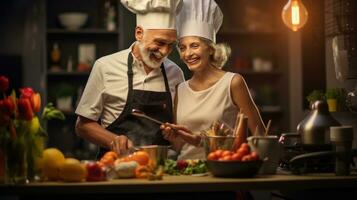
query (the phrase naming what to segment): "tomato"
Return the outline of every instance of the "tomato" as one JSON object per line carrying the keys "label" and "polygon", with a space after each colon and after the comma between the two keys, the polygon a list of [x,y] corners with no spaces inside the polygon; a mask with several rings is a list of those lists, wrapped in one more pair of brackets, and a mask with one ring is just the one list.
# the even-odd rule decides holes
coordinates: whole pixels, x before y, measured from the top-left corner
{"label": "tomato", "polygon": [[224,150],[221,157],[230,156],[232,155],[232,152],[227,150]]}
{"label": "tomato", "polygon": [[212,152],[208,154],[210,155],[207,156],[207,160],[217,160],[218,158],[215,153],[216,152]]}
{"label": "tomato", "polygon": [[231,161],[232,159],[233,158],[229,155],[225,155],[227,156],[224,156],[220,158],[219,157],[219,161]]}
{"label": "tomato", "polygon": [[234,153],[231,158],[233,159],[231,160],[240,161],[241,161],[242,157],[242,155],[237,153]]}
{"label": "tomato", "polygon": [[243,155],[242,161],[251,161],[251,159],[252,159],[250,155],[245,155],[244,157]]}
{"label": "tomato", "polygon": [[223,150],[217,150],[213,152],[215,153],[217,158],[220,158],[222,155],[223,154]]}
{"label": "tomato", "polygon": [[178,160],[176,163],[177,168],[180,170],[184,170],[188,167],[189,163],[185,160]]}
{"label": "tomato", "polygon": [[253,151],[253,153],[252,151],[250,155],[252,158],[252,160],[259,160],[259,156],[257,152]]}
{"label": "tomato", "polygon": [[245,148],[239,148],[237,152],[237,153],[242,155],[243,156],[248,155],[249,154],[249,150]]}
{"label": "tomato", "polygon": [[246,143],[242,143],[240,147],[241,148],[249,150],[247,151],[250,152],[250,148],[248,144]]}

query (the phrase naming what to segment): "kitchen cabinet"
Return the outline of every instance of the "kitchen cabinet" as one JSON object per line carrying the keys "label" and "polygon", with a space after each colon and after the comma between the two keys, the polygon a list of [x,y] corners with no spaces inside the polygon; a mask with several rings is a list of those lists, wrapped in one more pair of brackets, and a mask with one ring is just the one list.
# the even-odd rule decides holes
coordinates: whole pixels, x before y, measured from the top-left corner
{"label": "kitchen cabinet", "polygon": [[287,30],[283,25],[280,14],[285,1],[273,1],[271,0],[262,2],[255,0],[252,1],[242,0],[235,1],[223,0],[217,2],[222,10],[224,17],[222,26],[217,36],[217,43],[221,42],[229,44],[232,49],[232,54],[230,59],[226,65],[226,70],[238,73],[244,77],[251,92],[253,98],[259,109],[265,124],[271,118],[272,124],[271,134],[279,134],[289,129],[288,82],[288,75]]}
{"label": "kitchen cabinet", "polygon": [[[44,92],[46,96],[45,102],[53,102],[57,108],[63,111],[66,117],[65,121],[54,120],[47,123],[47,128],[49,135],[48,146],[53,146],[59,148],[67,155],[71,155],[78,158],[85,159],[89,159],[94,158],[97,148],[96,146],[85,141],[76,136],[74,129],[75,123],[77,117],[74,112],[84,88],[95,60],[103,56],[114,53],[128,47],[127,28],[135,27],[126,25],[129,23],[134,23],[135,18],[127,13],[119,1],[115,0],[64,0],[60,1],[52,0],[43,1],[45,18],[44,27],[44,32],[45,38],[43,51],[41,53],[43,57],[43,73],[45,77],[45,83]],[[88,15],[82,26],[73,28],[73,22],[77,19],[70,19],[66,21],[70,26],[64,24],[60,16],[64,13],[78,13]]]}

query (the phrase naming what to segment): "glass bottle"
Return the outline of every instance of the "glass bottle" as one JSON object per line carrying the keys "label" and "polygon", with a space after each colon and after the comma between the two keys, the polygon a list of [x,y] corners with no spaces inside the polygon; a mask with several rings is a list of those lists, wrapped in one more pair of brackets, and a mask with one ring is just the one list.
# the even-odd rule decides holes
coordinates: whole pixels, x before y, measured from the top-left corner
{"label": "glass bottle", "polygon": [[51,52],[51,60],[52,64],[59,64],[59,63],[61,56],[61,52],[59,48],[58,43],[54,43],[53,48]]}
{"label": "glass bottle", "polygon": [[116,28],[116,24],[115,20],[116,14],[115,8],[111,2],[110,1],[106,1],[104,6],[105,8],[105,14],[106,12],[105,21],[105,26],[108,31],[114,31]]}

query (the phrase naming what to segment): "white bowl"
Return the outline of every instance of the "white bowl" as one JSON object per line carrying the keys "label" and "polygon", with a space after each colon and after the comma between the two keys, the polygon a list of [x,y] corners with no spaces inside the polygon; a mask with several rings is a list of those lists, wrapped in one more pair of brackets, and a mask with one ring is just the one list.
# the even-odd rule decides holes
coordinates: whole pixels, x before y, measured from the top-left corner
{"label": "white bowl", "polygon": [[62,26],[63,26],[70,30],[77,30],[83,26],[86,23],[88,16],[86,13],[76,12],[66,12],[68,13],[63,13],[59,15],[59,20]]}

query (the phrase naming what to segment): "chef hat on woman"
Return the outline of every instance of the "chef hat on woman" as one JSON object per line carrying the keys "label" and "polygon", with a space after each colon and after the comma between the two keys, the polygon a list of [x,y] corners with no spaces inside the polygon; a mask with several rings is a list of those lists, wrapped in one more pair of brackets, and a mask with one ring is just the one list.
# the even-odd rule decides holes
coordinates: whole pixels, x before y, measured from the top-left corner
{"label": "chef hat on woman", "polygon": [[216,41],[216,34],[221,26],[223,19],[223,15],[220,9],[214,0],[184,0],[183,6],[180,13],[177,15],[178,33],[179,37],[192,36],[199,36],[205,38],[214,42]]}
{"label": "chef hat on woman", "polygon": [[176,29],[176,15],[180,10],[182,6],[182,0],[121,0],[121,2],[127,9],[136,14],[136,18],[137,26],[141,26],[145,29]]}
{"label": "chef hat on woman", "polygon": [[222,68],[230,56],[231,50],[229,46],[225,44],[216,44],[216,35],[220,28],[222,24],[223,20],[223,15],[221,10],[218,6],[214,0],[183,0],[183,4],[182,8],[177,17],[177,24],[178,38],[182,38],[188,36],[197,36],[204,39],[208,45],[209,45],[214,49],[214,53],[211,57],[212,64],[218,68]]}

